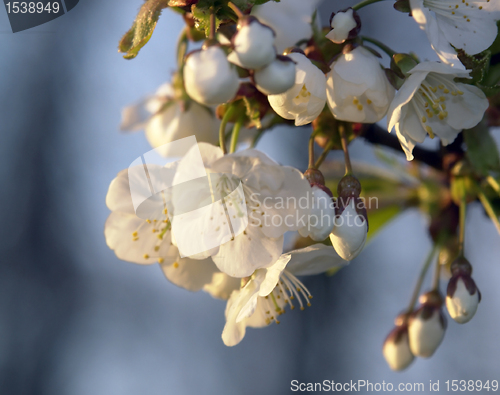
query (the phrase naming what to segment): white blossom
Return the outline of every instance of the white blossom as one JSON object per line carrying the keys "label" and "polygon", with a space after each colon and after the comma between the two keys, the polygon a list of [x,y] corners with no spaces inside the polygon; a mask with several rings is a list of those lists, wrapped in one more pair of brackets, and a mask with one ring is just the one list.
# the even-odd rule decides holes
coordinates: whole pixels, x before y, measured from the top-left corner
{"label": "white blossom", "polygon": [[337,12],[333,17],[331,22],[331,26],[332,30],[325,37],[335,43],[340,44],[344,43],[349,37],[349,33],[355,28],[356,28],[358,24],[354,17],[354,11],[351,7],[345,11]]}
{"label": "white blossom", "polygon": [[410,71],[410,75],[399,90],[390,106],[387,117],[389,132],[394,128],[409,161],[413,159],[412,151],[415,145],[423,142],[428,133],[432,139],[436,136],[440,138],[444,146],[453,142],[462,129],[468,129],[477,125],[481,120],[489,104],[483,92],[475,86],[454,82],[455,77],[468,77],[468,73],[456,69],[448,65],[436,62],[424,62],[419,64]]}
{"label": "white blossom", "polygon": [[258,90],[267,95],[274,95],[284,93],[293,87],[295,83],[295,78],[296,72],[295,67],[295,63],[288,58],[283,59],[283,57],[277,57],[274,61],[259,70],[255,70],[254,77],[255,83]]}
{"label": "white blossom", "polygon": [[262,5],[253,7],[252,11],[252,15],[256,16],[261,22],[271,27],[276,33],[275,45],[277,49],[278,53],[282,53],[286,48],[294,46],[301,40],[307,40],[312,37],[311,18],[315,9],[319,3],[319,0],[282,0],[278,3],[270,1]]}
{"label": "white blossom", "polygon": [[344,121],[366,123],[373,123],[382,119],[385,115],[394,96],[395,90],[389,82],[376,56],[364,48],[360,46],[347,53],[340,56],[331,66],[331,70],[327,75],[327,94],[329,107],[336,118]]}
{"label": "white blossom", "polygon": [[234,48],[228,57],[229,61],[241,67],[248,69],[259,69],[271,63],[276,58],[276,50],[274,46],[274,31],[269,27],[260,23],[256,18],[246,18],[239,22],[238,32],[234,35],[232,44]]}
{"label": "white blossom", "polygon": [[442,61],[458,68],[464,69],[457,56],[454,48],[463,50],[468,54],[473,55],[488,49],[498,35],[496,21],[500,19],[500,2],[487,0],[469,0],[465,1],[455,0],[409,0],[413,18],[426,33],[431,45]]}
{"label": "white blossom", "polygon": [[235,68],[228,60],[223,50],[217,46],[211,46],[209,47],[189,54],[184,65],[184,81],[187,94],[194,100],[200,103],[208,106],[221,104],[233,99],[239,89],[239,80],[237,72]]}
{"label": "white blossom", "polygon": [[226,323],[222,335],[225,346],[233,346],[239,343],[245,335],[246,327],[264,327],[274,322],[280,324],[279,318],[284,312],[287,305],[293,310],[297,303],[302,311],[306,305],[310,305],[311,293],[296,276],[318,274],[333,268],[345,266],[348,262],[341,259],[332,247],[321,244],[316,244],[304,249],[292,251],[283,255],[270,267],[266,269],[258,269],[241,289],[233,291],[228,301],[226,309]]}
{"label": "white blossom", "polygon": [[[210,258],[197,260],[188,258],[181,258],[180,254],[171,237],[170,222],[166,212],[160,211],[157,215],[147,219],[140,218],[136,214],[132,202],[129,183],[128,169],[124,169],[111,183],[106,198],[107,207],[112,211],[105,224],[105,232],[106,243],[120,259],[140,264],[150,264],[159,263],[163,272],[169,281],[176,285],[191,291],[205,290],[215,297],[227,299],[229,295],[239,284],[239,279],[234,279],[220,272]],[[153,204],[158,203],[162,204],[162,196],[158,194],[151,197],[149,203]]]}
{"label": "white blossom", "polygon": [[[238,233],[234,229],[235,236],[230,240],[207,250],[206,255],[211,257],[221,271],[233,277],[244,277],[252,275],[258,268],[267,268],[274,264],[282,253],[283,235],[286,231],[297,230],[302,225],[295,218],[308,212],[307,208],[301,209],[298,203],[302,197],[306,200],[310,185],[299,171],[291,167],[281,166],[259,151],[251,149],[241,151],[224,156],[220,148],[201,142],[198,146],[213,188],[201,189],[195,184],[186,186],[182,193],[175,194],[172,201],[173,211],[186,212],[187,205],[198,209],[217,199],[213,196],[229,196],[241,185],[243,196],[230,201],[231,218],[237,215],[243,216],[248,215],[248,226]],[[178,246],[185,245],[190,246],[210,233],[216,237],[223,232],[217,218],[224,218],[224,210],[220,205],[213,205],[213,215],[201,225],[190,220],[187,214],[176,215],[172,225]],[[182,159],[177,169],[176,177],[186,169],[190,168],[195,150],[191,150]]]}
{"label": "white blossom", "polygon": [[296,64],[296,68],[295,85],[284,93],[275,95],[269,95],[268,98],[271,106],[277,114],[286,119],[295,120],[295,125],[299,126],[307,124],[316,119],[323,109],[326,101],[326,79],[322,71],[315,66],[305,55],[298,53],[292,53],[288,55]]}

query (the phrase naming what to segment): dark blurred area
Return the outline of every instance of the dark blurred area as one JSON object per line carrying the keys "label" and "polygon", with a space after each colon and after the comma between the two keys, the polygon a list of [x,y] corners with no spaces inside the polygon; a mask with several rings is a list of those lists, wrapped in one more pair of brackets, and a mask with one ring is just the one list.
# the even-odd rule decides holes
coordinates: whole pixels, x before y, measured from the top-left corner
{"label": "dark blurred area", "polygon": [[[447,392],[443,381],[455,379],[500,380],[499,304],[500,292],[499,237],[479,207],[472,208],[467,231],[468,256],[475,266],[475,279],[484,297],[475,319],[463,327],[450,322],[444,342],[431,360],[418,360],[404,373],[391,372],[382,357],[381,346],[395,316],[405,307],[421,264],[430,246],[424,218],[415,211],[404,213],[381,233],[352,264],[332,277],[322,275],[304,280],[314,296],[312,307],[303,312],[288,312],[280,324],[259,330],[249,329],[241,345],[227,349],[221,341],[225,304],[203,293],[193,294],[169,284],[157,266],[141,266],[119,261],[105,244],[103,230],[108,211],[104,203],[108,185],[118,172],[149,148],[143,134],[123,135],[118,132],[120,109],[153,91],[169,78],[174,67],[175,39],[183,23],[180,16],[166,12],[149,44],[134,61],[125,61],[116,51],[118,40],[130,25],[141,2],[134,0],[101,2],[84,0],[70,13],[50,23],[12,35],[6,14],[0,11],[0,183],[0,259],[0,395],[32,395],[277,394],[290,393],[290,380],[302,382],[365,380],[396,383],[441,381],[441,392]],[[309,135],[303,130],[278,129],[265,136],[259,145],[280,162],[304,168],[306,161],[303,146]],[[428,45],[418,27],[406,28],[408,18],[397,13],[396,23],[404,30],[401,39],[386,29],[387,21],[370,19],[366,13],[365,32],[398,47],[398,40],[408,38]],[[373,163],[376,157],[362,142],[353,144],[353,159]],[[331,1],[321,7],[322,18],[352,2],[340,1],[333,7]],[[376,4],[372,10],[387,14],[391,8],[389,4]]]}

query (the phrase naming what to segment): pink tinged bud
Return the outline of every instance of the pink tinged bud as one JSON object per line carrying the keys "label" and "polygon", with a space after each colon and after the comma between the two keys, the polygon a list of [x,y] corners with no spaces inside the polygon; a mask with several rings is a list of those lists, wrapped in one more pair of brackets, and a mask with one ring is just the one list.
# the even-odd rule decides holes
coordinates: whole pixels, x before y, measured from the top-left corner
{"label": "pink tinged bud", "polygon": [[408,329],[410,349],[413,354],[420,357],[427,358],[431,357],[443,340],[446,327],[446,319],[441,309],[442,303],[442,299],[438,293],[434,291],[421,296],[422,305],[410,316]]}
{"label": "pink tinged bud", "polygon": [[475,314],[479,303],[481,299],[481,295],[474,281],[470,276],[464,275],[456,275],[451,278],[448,287],[446,301],[447,309],[452,319],[458,323],[463,324],[471,320]]}
{"label": "pink tinged bud", "polygon": [[184,68],[184,81],[187,94],[194,100],[202,104],[210,106],[222,104],[234,98],[238,90],[239,84],[239,79],[236,69],[229,63],[223,50],[217,46],[210,46],[208,48],[193,52],[187,56]]}
{"label": "pink tinged bud", "polygon": [[274,39],[275,35],[273,30],[268,26],[262,24],[254,17],[248,17],[240,21],[237,32],[233,37],[232,42],[234,49],[232,53],[227,57],[229,61],[241,67],[248,69],[259,69],[268,65],[276,58],[276,50],[274,46]]}
{"label": "pink tinged bud", "polygon": [[296,76],[295,63],[290,58],[283,56],[278,56],[276,59],[266,66],[259,70],[256,70],[254,74],[254,79],[256,86],[259,90],[261,92],[267,95],[274,95],[283,93],[292,88],[295,84],[295,74]]}
{"label": "pink tinged bud", "polygon": [[405,322],[400,325],[395,327],[389,334],[385,340],[383,346],[383,355],[390,368],[395,371],[400,371],[405,369],[413,362],[414,358],[409,345],[408,326],[406,322]]}
{"label": "pink tinged bud", "polygon": [[355,37],[359,31],[361,26],[360,20],[355,11],[351,8],[344,11],[341,11],[333,15],[331,19],[331,26],[332,30],[325,37],[337,44],[343,44],[347,39],[351,39]]}

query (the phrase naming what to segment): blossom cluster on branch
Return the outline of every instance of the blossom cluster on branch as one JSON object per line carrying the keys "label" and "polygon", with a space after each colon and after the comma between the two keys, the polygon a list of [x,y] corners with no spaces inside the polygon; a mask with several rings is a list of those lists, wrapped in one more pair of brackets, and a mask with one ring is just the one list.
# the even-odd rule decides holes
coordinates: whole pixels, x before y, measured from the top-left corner
{"label": "blossom cluster on branch", "polygon": [[[176,73],[152,96],[123,110],[122,130],[143,130],[155,153],[180,160],[163,165],[143,161],[120,172],[110,185],[106,202],[111,212],[104,228],[107,243],[120,259],[141,264],[159,263],[168,281],[193,292],[202,290],[227,302],[222,340],[229,347],[242,341],[247,327],[262,327],[278,321],[287,308],[310,306],[312,295],[298,277],[338,271],[362,252],[368,238],[392,217],[384,209],[418,207],[429,219],[429,233],[434,245],[421,271],[408,307],[396,320],[396,325],[384,343],[383,353],[392,370],[405,369],[416,356],[431,357],[443,339],[446,326],[443,305],[455,321],[463,324],[474,317],[481,295],[472,277],[472,266],[463,254],[466,207],[479,200],[500,232],[495,199],[500,193],[500,162],[497,147],[489,132],[499,108],[500,66],[493,61],[500,52],[497,23],[500,18],[500,1],[488,0],[397,0],[391,12],[407,12],[426,33],[440,61],[420,61],[409,44],[408,53],[396,53],[379,41],[361,35],[363,22],[356,11],[378,1],[367,0],[343,10],[333,10],[328,27],[319,26],[316,0],[283,0],[279,3],[256,0],[146,0],[133,25],[120,42],[119,49],[131,60],[149,40],[164,7],[180,13],[186,24],[178,42]],[[279,164],[255,147],[261,136],[279,124],[313,127],[308,145],[309,165],[305,172]],[[357,138],[394,148],[397,140],[407,160],[415,165],[406,167],[388,160],[394,171],[392,177],[362,170],[350,160],[348,144]],[[344,151],[344,174],[335,173],[326,157],[331,150]],[[419,295],[425,274],[434,263],[435,274],[431,290]],[[416,147],[428,137],[440,139],[439,151],[429,151]],[[284,235],[294,231],[295,249],[284,251]],[[439,292],[441,277],[449,278],[445,299]],[[389,55],[391,64],[384,68],[379,50]],[[370,196],[377,198],[378,207],[365,204]],[[370,214],[378,218],[375,229],[368,224]],[[364,182],[377,186],[363,193]],[[377,124],[387,118],[386,131]],[[317,156],[315,143],[324,150]],[[193,170],[196,163],[201,166],[201,173]],[[140,203],[133,194],[139,189]],[[189,146],[180,150],[179,141]]]}

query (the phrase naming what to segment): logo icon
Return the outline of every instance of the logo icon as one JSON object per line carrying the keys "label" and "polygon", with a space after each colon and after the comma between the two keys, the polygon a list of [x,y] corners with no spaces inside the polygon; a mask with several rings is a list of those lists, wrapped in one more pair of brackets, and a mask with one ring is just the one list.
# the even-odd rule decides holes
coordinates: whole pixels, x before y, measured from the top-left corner
{"label": "logo icon", "polygon": [[[148,152],[132,162],[128,169],[129,184],[133,206],[137,216],[146,220],[158,221],[160,220],[169,221],[173,239],[177,244],[181,257],[187,257],[205,253],[229,241],[244,231],[248,225],[247,206],[241,181],[222,173],[207,173],[195,136],[191,136],[161,146]],[[180,160],[168,163],[159,154],[163,150],[176,153]]]}
{"label": "logo icon", "polygon": [[20,1],[4,0],[4,4],[8,15],[11,28],[14,33],[28,29],[51,21],[63,15],[73,9],[79,2],[79,0],[56,0]]}

